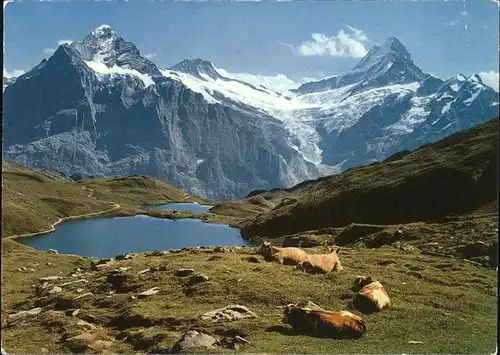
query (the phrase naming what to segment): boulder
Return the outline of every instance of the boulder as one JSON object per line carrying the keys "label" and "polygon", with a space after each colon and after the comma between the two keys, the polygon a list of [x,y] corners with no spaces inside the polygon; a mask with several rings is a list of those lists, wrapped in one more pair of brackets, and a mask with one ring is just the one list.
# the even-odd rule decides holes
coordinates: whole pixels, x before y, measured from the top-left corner
{"label": "boulder", "polygon": [[48,291],[49,294],[53,294],[62,292],[63,290],[62,288],[58,286],[54,286],[51,290]]}
{"label": "boulder", "polygon": [[92,330],[96,328],[96,326],[90,323],[83,320],[79,320],[76,324],[77,326],[88,329],[88,330]]}
{"label": "boulder", "polygon": [[87,293],[80,295],[74,298],[74,300],[77,300],[85,297],[92,296],[93,296],[93,293],[91,292],[87,292]]}
{"label": "boulder", "polygon": [[219,309],[205,313],[201,315],[201,319],[206,320],[212,320],[212,322],[230,321],[234,321],[242,319],[251,318],[257,318],[257,315],[244,306],[238,305],[229,305],[229,306]]}
{"label": "boulder", "polygon": [[158,287],[154,287],[141,293],[137,295],[140,298],[142,298],[150,296],[157,294],[160,290],[160,288]]}
{"label": "boulder", "polygon": [[58,254],[58,251],[55,249],[48,249],[47,252],[49,253]]}
{"label": "boulder", "polygon": [[246,345],[251,344],[249,341],[242,337],[238,335],[234,337],[229,337],[223,338],[220,342],[221,346],[227,348],[235,350],[239,350],[242,346]]}
{"label": "boulder", "polygon": [[124,254],[116,255],[115,260],[130,260],[136,257],[135,256],[134,254],[133,254],[128,253]]}
{"label": "boulder", "polygon": [[171,351],[173,353],[180,353],[184,350],[191,348],[202,348],[213,349],[217,347],[220,343],[217,339],[207,334],[199,332],[195,330],[188,330],[181,338],[173,347]]}
{"label": "boulder", "polygon": [[42,308],[38,307],[27,311],[23,311],[13,314],[8,315],[7,322],[8,323],[10,324],[15,322],[23,318],[37,315],[38,314],[42,311]]}
{"label": "boulder", "polygon": [[60,276],[50,276],[48,277],[44,277],[39,279],[40,282],[51,281],[53,281],[58,280],[63,278]]}
{"label": "boulder", "polygon": [[80,310],[81,309],[69,309],[65,311],[65,315],[71,317],[75,317],[79,314]]}

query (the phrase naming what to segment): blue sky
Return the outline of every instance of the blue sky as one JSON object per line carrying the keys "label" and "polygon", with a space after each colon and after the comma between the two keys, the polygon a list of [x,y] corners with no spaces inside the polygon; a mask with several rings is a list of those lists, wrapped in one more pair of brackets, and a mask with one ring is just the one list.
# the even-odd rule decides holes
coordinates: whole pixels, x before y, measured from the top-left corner
{"label": "blue sky", "polygon": [[282,2],[157,2],[138,0],[131,2],[13,2],[6,7],[4,17],[4,69],[10,74],[28,70],[46,57],[64,40],[80,40],[94,28],[102,24],[107,24],[113,27],[121,37],[134,43],[143,54],[148,54],[159,67],[169,67],[186,58],[200,58],[211,60],[218,67],[233,73],[261,75],[260,79],[303,81],[344,72],[353,67],[374,44],[380,44],[389,36],[397,36],[408,49],[414,61],[423,70],[445,79],[457,74],[488,73],[494,78],[498,78],[498,5],[492,2]]}

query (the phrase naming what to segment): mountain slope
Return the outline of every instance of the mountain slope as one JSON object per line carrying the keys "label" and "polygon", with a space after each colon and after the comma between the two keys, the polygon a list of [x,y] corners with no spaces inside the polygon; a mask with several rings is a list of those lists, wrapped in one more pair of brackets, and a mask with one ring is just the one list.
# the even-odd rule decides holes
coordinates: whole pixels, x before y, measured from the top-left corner
{"label": "mountain slope", "polygon": [[210,103],[178,81],[167,78],[153,63],[142,57],[135,46],[119,37],[109,26],[99,26],[82,41],[60,46],[54,55],[23,75],[4,90],[4,158],[32,167],[45,167],[61,171],[68,175],[95,176],[111,176],[133,174],[143,174],[166,179],[177,186],[200,196],[221,199],[244,195],[254,188],[290,185],[319,174],[316,167],[287,144],[288,134],[279,121],[254,110],[244,110],[215,103]]}
{"label": "mountain slope", "polygon": [[292,186],[300,181],[342,171],[353,166],[382,160],[401,150],[411,150],[498,116],[498,93],[483,84],[477,75],[442,80],[425,73],[414,63],[409,52],[397,38],[391,37],[380,46],[374,46],[350,72],[303,85],[292,92],[281,93],[226,77],[209,61],[198,59],[185,60],[168,69],[160,68],[142,56],[137,48],[117,35],[110,26],[103,25],[95,29],[81,41],[59,47],[55,54],[7,86],[4,93],[4,157],[32,167],[58,170],[69,176],[111,176],[133,174],[145,174],[165,179],[194,194],[214,199],[241,198],[252,190]]}
{"label": "mountain slope", "polygon": [[420,221],[441,220],[450,215],[469,213],[485,207],[498,211],[498,117],[471,129],[459,132],[436,143],[426,145],[401,157],[396,157],[386,162],[372,164],[351,169],[341,174],[321,179],[316,184],[310,184],[294,196],[268,212],[260,214],[247,224],[242,231],[246,238],[257,235],[272,237],[328,227],[341,227],[353,223],[393,224]]}
{"label": "mountain slope", "polygon": [[105,211],[113,207],[113,203],[117,203],[125,207],[141,207],[146,204],[161,203],[168,201],[203,201],[187,194],[164,182],[144,176],[130,176],[118,178],[102,179],[92,179],[77,183],[57,180],[48,174],[32,170],[14,163],[2,161],[2,237],[17,234],[34,233],[49,229],[51,224],[61,218]]}

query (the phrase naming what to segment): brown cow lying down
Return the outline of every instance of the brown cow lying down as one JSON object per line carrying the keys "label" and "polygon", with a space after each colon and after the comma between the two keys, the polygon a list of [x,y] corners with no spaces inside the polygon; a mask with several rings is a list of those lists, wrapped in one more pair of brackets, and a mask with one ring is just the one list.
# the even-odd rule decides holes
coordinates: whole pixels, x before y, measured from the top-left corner
{"label": "brown cow lying down", "polygon": [[299,263],[296,268],[299,270],[305,271],[311,273],[329,273],[332,271],[339,271],[343,270],[339,257],[340,251],[340,247],[334,248],[327,247],[330,253],[324,254],[309,254],[307,260]]}
{"label": "brown cow lying down", "polygon": [[280,264],[288,264],[295,265],[302,261],[307,260],[308,256],[306,252],[299,248],[293,247],[286,247],[282,248],[274,246],[272,246],[270,242],[264,242],[257,253],[264,256],[268,260],[273,260]]}
{"label": "brown cow lying down", "polygon": [[365,333],[366,329],[364,321],[358,316],[346,311],[337,312],[301,307],[295,304],[290,304],[285,307],[282,323],[291,325],[296,331],[300,333],[317,337],[330,338],[359,338]]}
{"label": "brown cow lying down", "polygon": [[359,275],[354,282],[353,291],[357,293],[354,302],[356,307],[360,310],[366,313],[381,311],[382,309],[390,307],[390,299],[383,285],[378,281],[374,281],[371,276],[367,278]]}

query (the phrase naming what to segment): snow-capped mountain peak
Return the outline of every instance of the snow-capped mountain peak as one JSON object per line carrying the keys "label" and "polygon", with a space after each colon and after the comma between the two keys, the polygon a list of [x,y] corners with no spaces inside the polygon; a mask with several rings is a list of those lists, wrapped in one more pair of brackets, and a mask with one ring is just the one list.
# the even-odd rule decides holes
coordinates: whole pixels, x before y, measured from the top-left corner
{"label": "snow-capped mountain peak", "polygon": [[221,78],[221,75],[217,71],[214,66],[212,62],[206,60],[200,59],[186,59],[177,64],[170,68],[170,70],[187,74],[194,76],[201,79],[208,79],[205,77],[215,80]]}
{"label": "snow-capped mountain peak", "polygon": [[360,61],[352,70],[358,70],[369,67],[375,64],[381,60],[385,58],[385,62],[390,63],[398,60],[411,61],[411,56],[405,46],[400,42],[398,38],[394,37],[390,37],[380,46],[374,45],[370,50]]}

